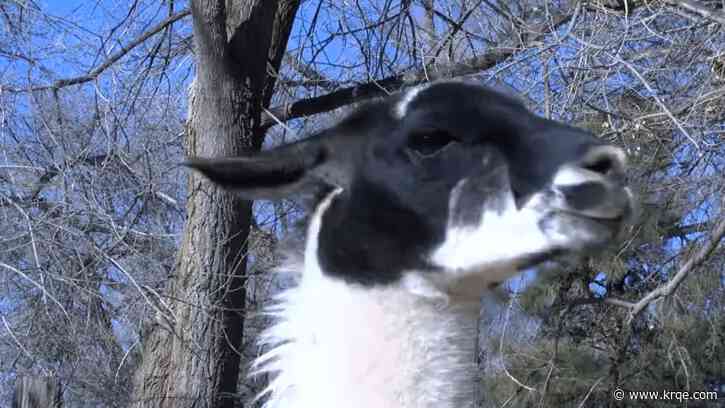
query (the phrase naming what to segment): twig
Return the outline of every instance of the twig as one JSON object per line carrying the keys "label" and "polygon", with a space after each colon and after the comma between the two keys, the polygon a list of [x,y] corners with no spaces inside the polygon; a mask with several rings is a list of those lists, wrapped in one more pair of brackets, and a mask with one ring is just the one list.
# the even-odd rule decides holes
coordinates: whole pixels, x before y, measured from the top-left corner
{"label": "twig", "polygon": [[264,107],[262,107],[263,110],[266,115],[271,118],[279,125],[292,134],[294,134],[294,132],[281,120],[272,112],[268,109]]}
{"label": "twig", "polygon": [[666,0],[667,3],[695,14],[724,26],[725,26],[725,14],[721,11],[711,9],[698,1],[690,0]]}
{"label": "twig", "polygon": [[669,282],[655,289],[636,302],[632,302],[625,300],[612,297],[574,299],[567,304],[568,307],[592,304],[606,304],[627,309],[630,311],[628,322],[632,321],[634,317],[655,300],[672,294],[687,276],[691,272],[706,260],[717,247],[725,234],[725,214],[711,232],[709,241],[700,248],[695,255],[688,259],[680,268]]}
{"label": "twig", "polygon": [[6,319],[4,315],[0,315],[0,317],[2,320],[4,324],[6,330],[10,336],[19,348],[26,356],[32,360],[35,360],[31,353],[27,350],[15,335],[12,329]]}
{"label": "twig", "polygon": [[589,389],[588,391],[578,406],[578,408],[580,408],[584,407],[585,402],[587,401],[593,391],[597,386],[605,377],[600,377]]}
{"label": "twig", "polygon": [[122,46],[120,50],[113,54],[106,60],[87,74],[75,77],[56,80],[52,85],[28,88],[30,89],[6,89],[6,91],[15,93],[28,92],[58,89],[69,86],[85,83],[93,80],[136,47],[175,22],[191,14],[190,9],[186,9],[165,19],[158,24],[147,31],[140,36],[124,46]]}
{"label": "twig", "polygon": [[[337,90],[317,97],[299,100],[292,103],[271,108],[263,117],[262,127],[268,128],[283,122],[293,119],[330,111],[354,102],[386,95],[405,86],[414,85],[425,81],[473,74],[493,67],[508,59],[519,50],[513,47],[507,48],[493,48],[487,53],[470,58],[458,63],[432,67],[427,67],[418,71],[403,73]],[[527,44],[534,44],[549,33],[544,28],[554,29],[571,20],[574,14],[558,15],[553,16],[553,22],[540,27],[540,34],[528,38]]]}
{"label": "twig", "polygon": [[636,304],[625,300],[614,298],[608,298],[610,297],[603,299],[603,303],[619,307],[623,307],[625,308],[632,309],[635,305]]}
{"label": "twig", "polygon": [[653,290],[637,302],[632,305],[628,321],[631,322],[633,318],[637,315],[651,303],[657,299],[671,295],[679,286],[686,277],[706,260],[718,246],[725,233],[725,214],[723,214],[720,220],[710,235],[709,241],[702,246],[695,254],[686,261],[669,282]]}
{"label": "twig", "polygon": [[[504,357],[504,340],[506,335],[506,331],[508,324],[510,315],[510,311],[513,306],[513,299],[510,300],[509,307],[507,307],[503,326],[499,344],[499,353]],[[502,364],[505,375],[520,387],[525,389],[530,392],[535,392],[537,389],[524,384],[511,374],[508,370],[505,363]]]}
{"label": "twig", "polygon": [[156,297],[161,305],[164,306],[169,313],[168,314],[161,310],[157,303],[151,300],[147,295],[146,291],[141,287],[133,276],[117,261],[114,258],[102,251],[99,251],[106,259],[110,261],[112,265],[126,276],[134,287],[135,287],[147,303],[157,314],[157,318],[163,319],[168,324],[170,329],[174,327],[174,321],[175,317],[171,308],[166,304],[158,293],[150,288],[146,287],[146,289],[153,293]]}
{"label": "twig", "polygon": [[70,316],[62,304],[54,297],[50,294],[44,286],[34,280],[26,274],[18,269],[3,262],[0,262],[0,267],[3,267],[19,275],[23,278],[28,281],[36,287],[41,290],[42,293],[54,302],[58,306],[69,321],[71,320]]}
{"label": "twig", "polygon": [[657,93],[649,84],[649,83],[633,65],[618,56],[612,56],[613,59],[627,68],[638,78],[643,85],[650,93],[655,101],[660,107],[662,110],[677,127],[694,145],[698,150],[700,149],[699,145],[695,139],[685,130],[683,126],[662,101],[657,94]]}
{"label": "twig", "polygon": [[120,371],[125,362],[127,358],[132,352],[137,345],[139,344],[139,340],[136,340],[129,348],[124,354],[124,355],[117,368],[114,377],[114,383],[118,385],[119,381]]}

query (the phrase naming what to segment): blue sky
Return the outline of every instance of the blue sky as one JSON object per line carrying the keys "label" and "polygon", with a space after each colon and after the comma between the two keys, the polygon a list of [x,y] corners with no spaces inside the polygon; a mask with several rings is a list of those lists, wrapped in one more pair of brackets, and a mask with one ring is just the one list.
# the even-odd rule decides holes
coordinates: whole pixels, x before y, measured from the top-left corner
{"label": "blue sky", "polygon": [[47,10],[51,12],[56,13],[59,15],[64,15],[72,12],[81,7],[84,3],[83,1],[75,0],[46,0],[40,3],[40,4],[44,5]]}

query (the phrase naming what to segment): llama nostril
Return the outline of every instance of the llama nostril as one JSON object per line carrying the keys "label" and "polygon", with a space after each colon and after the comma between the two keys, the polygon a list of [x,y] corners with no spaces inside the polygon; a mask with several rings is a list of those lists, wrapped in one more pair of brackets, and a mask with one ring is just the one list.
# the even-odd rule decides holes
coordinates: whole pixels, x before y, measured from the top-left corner
{"label": "llama nostril", "polygon": [[606,145],[600,145],[589,149],[583,158],[574,163],[562,166],[557,172],[553,180],[553,189],[559,193],[562,200],[560,204],[562,210],[575,212],[592,218],[613,219],[620,217],[625,214],[631,200],[626,193],[626,159],[624,152],[617,147]]}
{"label": "llama nostril", "polygon": [[583,168],[598,173],[605,175],[609,174],[613,170],[614,166],[610,158],[606,157],[601,157],[594,162],[584,165]]}
{"label": "llama nostril", "polygon": [[594,172],[607,177],[619,179],[617,181],[623,181],[626,167],[626,155],[622,149],[612,146],[607,145],[603,146],[596,146],[589,151],[579,165],[584,169]]}

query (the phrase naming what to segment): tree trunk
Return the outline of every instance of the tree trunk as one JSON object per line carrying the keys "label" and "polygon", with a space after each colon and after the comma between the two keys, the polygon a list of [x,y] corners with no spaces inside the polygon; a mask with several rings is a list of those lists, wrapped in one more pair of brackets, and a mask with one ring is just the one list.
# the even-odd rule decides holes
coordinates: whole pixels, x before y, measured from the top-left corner
{"label": "tree trunk", "polygon": [[52,376],[40,377],[33,377],[25,376],[16,379],[16,384],[12,408],[58,408],[62,407],[61,388],[58,379]]}
{"label": "tree trunk", "polygon": [[[159,306],[155,322],[148,329],[143,344],[143,357],[135,376],[134,407],[238,407],[237,383],[239,378],[245,299],[246,241],[250,225],[251,204],[215,186],[198,175],[191,172],[188,183],[187,221],[174,275],[170,277],[165,305]],[[194,0],[192,4],[193,23],[197,62],[196,77],[191,90],[186,149],[187,156],[232,156],[261,148],[264,134],[260,127],[262,107],[269,104],[276,77],[268,73],[278,71],[299,2],[290,0]]]}

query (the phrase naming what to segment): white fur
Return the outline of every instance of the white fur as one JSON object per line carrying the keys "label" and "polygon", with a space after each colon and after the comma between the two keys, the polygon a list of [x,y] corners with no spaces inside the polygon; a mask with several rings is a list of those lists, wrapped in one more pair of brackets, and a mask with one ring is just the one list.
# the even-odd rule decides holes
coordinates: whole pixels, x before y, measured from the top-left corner
{"label": "white fur", "polygon": [[274,377],[266,391],[269,395],[264,408],[456,408],[473,407],[477,383],[475,361],[478,302],[456,302],[426,283],[417,273],[411,272],[397,285],[365,288],[329,278],[321,270],[317,258],[317,237],[322,216],[339,191],[335,191],[322,201],[312,218],[308,231],[303,274],[298,286],[280,294],[278,307],[271,312],[278,318],[278,323],[263,334],[261,343],[272,348],[255,363],[258,372],[271,373]]}
{"label": "white fur", "polygon": [[553,185],[560,187],[575,186],[591,181],[601,181],[601,175],[593,171],[587,170],[577,166],[571,165],[564,165],[556,174],[553,180]]}
{"label": "white fur", "polygon": [[[445,269],[441,276],[448,284],[461,285],[463,276],[453,277],[449,275],[476,274],[475,278],[465,279],[465,285],[471,285],[475,282],[477,287],[471,287],[472,293],[491,284],[499,283],[517,273],[521,256],[546,252],[556,244],[565,240],[565,236],[550,232],[544,233],[538,226],[544,212],[543,196],[539,194],[531,198],[525,207],[517,209],[511,192],[502,192],[503,205],[494,209],[485,209],[478,225],[469,225],[461,226],[449,225],[444,242],[432,254],[431,261]],[[452,191],[450,208],[455,209],[459,185]]]}
{"label": "white fur", "polygon": [[410,104],[420,92],[424,90],[430,86],[427,84],[422,84],[424,85],[419,85],[408,90],[406,92],[402,98],[395,107],[395,116],[401,120],[407,114],[408,108]]}
{"label": "white fur", "polygon": [[592,148],[584,157],[581,161],[579,165],[570,164],[562,166],[554,177],[553,186],[572,186],[588,182],[601,182],[602,176],[600,173],[586,169],[586,164],[591,164],[603,158],[608,159],[614,171],[621,173],[625,172],[627,165],[626,153],[621,149],[614,146],[603,145]]}

